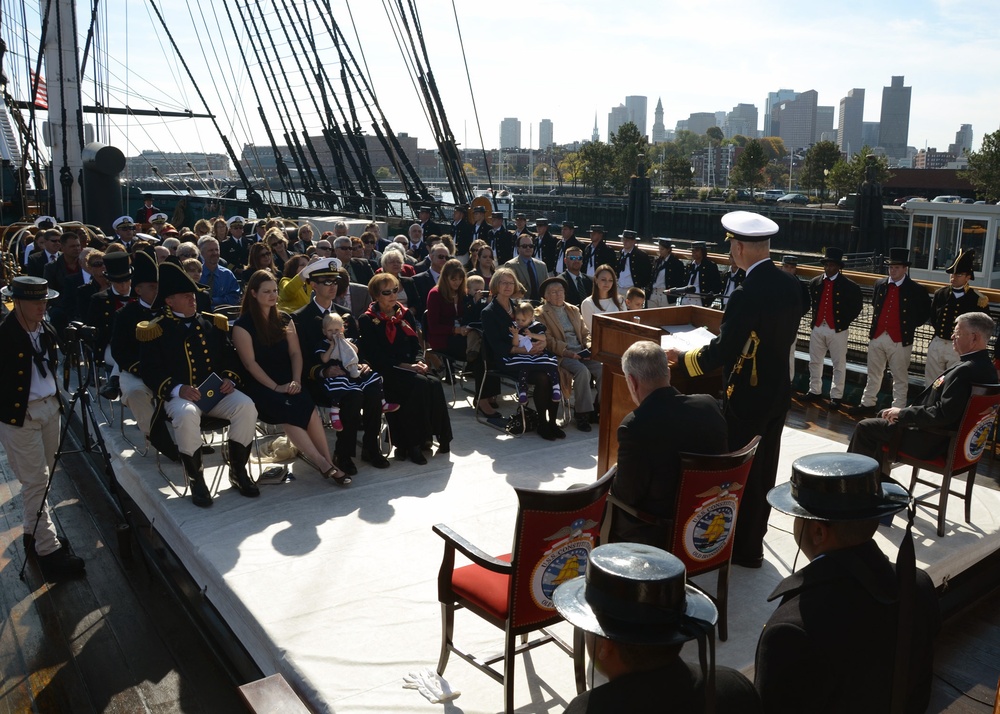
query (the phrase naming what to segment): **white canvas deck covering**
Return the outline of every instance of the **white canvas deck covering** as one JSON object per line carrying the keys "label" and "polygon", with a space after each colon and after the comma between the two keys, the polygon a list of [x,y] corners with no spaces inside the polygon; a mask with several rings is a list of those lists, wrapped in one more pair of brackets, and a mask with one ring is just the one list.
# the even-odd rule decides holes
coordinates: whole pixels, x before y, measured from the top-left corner
{"label": "white canvas deck covering", "polygon": [[[124,486],[167,541],[265,673],[280,672],[320,712],[414,712],[442,710],[401,685],[406,673],[436,665],[440,643],[440,608],[436,598],[436,580],[443,544],[430,527],[443,521],[494,555],[509,552],[517,503],[511,485],[558,490],[596,478],[596,432],[584,434],[571,427],[566,441],[547,442],[532,434],[517,440],[474,422],[470,408],[456,408],[452,414],[455,436],[451,454],[432,457],[426,467],[393,461],[391,468],[379,472],[357,460],[361,472],[346,489],[324,481],[301,460],[293,465],[296,482],[263,488],[259,499],[248,499],[224,489],[211,509],[203,510],[172,494],[156,471],[152,457],[138,457],[116,430],[108,430],[110,451],[121,454],[115,468]],[[791,568],[795,554],[790,518],[773,512],[766,547],[766,563],[761,570],[734,569],[731,577],[729,642],[717,643],[718,662],[743,669],[750,677],[758,634],[774,606],[765,599]],[[936,537],[932,511],[920,510],[915,531],[916,557],[937,583],[957,574],[999,546],[1000,492],[978,487],[971,526],[961,523],[961,503],[953,500],[946,537]],[[518,658],[515,702],[521,712],[559,712],[575,694],[571,660],[551,644]],[[502,687],[453,655],[444,676],[462,695],[443,710],[469,714],[502,711]],[[456,616],[456,643],[483,655],[499,652],[503,634],[465,611]],[[786,427],[778,481],[786,479],[792,460],[805,454],[845,450],[843,445]],[[903,532],[899,516],[892,530],[879,529],[878,541],[892,559]],[[170,463],[166,468],[180,483],[180,465]],[[206,456],[207,476],[221,458]],[[556,630],[570,637],[568,625]],[[706,581],[714,589],[714,573]]]}

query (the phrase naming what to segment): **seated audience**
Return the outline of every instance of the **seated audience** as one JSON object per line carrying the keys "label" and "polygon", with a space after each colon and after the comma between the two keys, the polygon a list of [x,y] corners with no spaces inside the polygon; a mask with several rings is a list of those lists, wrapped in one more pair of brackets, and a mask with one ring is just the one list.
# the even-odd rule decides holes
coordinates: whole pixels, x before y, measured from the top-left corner
{"label": "seated audience", "polygon": [[331,478],[340,485],[348,485],[352,479],[333,463],[322,422],[313,402],[302,389],[303,358],[294,323],[277,310],[278,288],[270,272],[261,270],[253,274],[248,282],[241,306],[241,314],[233,328],[233,342],[248,377],[244,389],[256,405],[261,421],[272,424],[280,424],[290,441],[325,478]]}
{"label": "seated audience", "polygon": [[272,258],[275,272],[283,272],[285,264],[290,258],[292,254],[288,249],[288,242],[282,229],[278,227],[268,228],[263,240],[264,244],[268,246],[272,253]]}
{"label": "seated audience", "polygon": [[199,313],[210,313],[214,310],[211,301],[211,296],[207,285],[199,282],[203,271],[203,266],[200,260],[196,258],[188,258],[181,261],[181,266],[184,271],[197,287],[196,298],[197,309]]}
{"label": "seated audience", "polygon": [[279,283],[278,310],[282,312],[291,313],[308,303],[310,292],[309,288],[300,276],[302,269],[309,263],[309,259],[304,255],[295,253],[285,264]]}
{"label": "seated audience", "polygon": [[618,295],[616,273],[610,265],[599,265],[593,276],[593,287],[591,295],[584,299],[580,307],[583,318],[588,330],[593,330],[593,317],[596,313],[621,311],[625,309],[624,303]]}
{"label": "seated audience", "polygon": [[628,287],[625,298],[625,310],[631,311],[644,309],[646,297],[644,291],[639,287]]}
{"label": "seated audience", "polygon": [[266,270],[276,276],[273,260],[273,255],[269,247],[263,243],[253,243],[249,248],[247,262],[243,272],[246,280],[258,270]]}
{"label": "seated audience", "polygon": [[[515,325],[511,329],[512,346],[523,348],[524,354],[513,354],[504,358],[505,367],[519,367],[520,373],[517,382],[517,395],[520,405],[528,402],[527,388],[528,375],[532,372],[541,370],[547,373],[552,384],[552,401],[557,402],[561,401],[561,390],[559,382],[558,362],[555,356],[546,350],[547,344],[545,325],[535,320],[535,308],[529,301],[523,301],[516,304],[514,308]],[[540,345],[543,351],[536,353],[530,352],[535,345]]]}
{"label": "seated audience", "polygon": [[232,272],[220,264],[221,255],[218,241],[210,237],[201,238],[199,246],[204,267],[201,282],[208,285],[214,309],[222,305],[237,305],[240,301],[240,285]]}
{"label": "seated audience", "polygon": [[418,464],[427,464],[421,450],[435,435],[439,441],[438,453],[449,453],[452,431],[441,381],[428,374],[428,365],[416,359],[419,346],[415,320],[408,309],[398,304],[399,283],[394,275],[383,273],[373,277],[368,287],[373,302],[358,321],[360,352],[371,366],[383,376],[386,399],[400,405],[399,411],[386,415],[397,459],[409,459]]}

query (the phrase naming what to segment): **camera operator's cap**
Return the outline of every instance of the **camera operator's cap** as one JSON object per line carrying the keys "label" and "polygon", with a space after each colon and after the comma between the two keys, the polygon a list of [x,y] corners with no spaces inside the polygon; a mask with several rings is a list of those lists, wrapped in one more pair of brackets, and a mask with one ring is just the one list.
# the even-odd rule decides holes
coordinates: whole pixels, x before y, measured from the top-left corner
{"label": "camera operator's cap", "polygon": [[617,237],[622,240],[638,240],[636,231],[630,230],[623,230],[622,234]]}
{"label": "camera operator's cap", "polygon": [[52,300],[59,296],[58,292],[49,288],[47,279],[30,276],[16,276],[9,286],[4,286],[0,291],[3,296],[19,300]]}
{"label": "camera operator's cap", "polygon": [[907,490],[893,480],[883,481],[879,463],[870,457],[852,453],[822,453],[801,457],[793,462],[791,480],[773,488],[767,493],[767,501],[775,509],[792,516],[811,520],[840,521],[869,520],[891,515],[904,509],[909,505],[911,498]]}
{"label": "camera operator's cap", "polygon": [[794,255],[784,255],[781,261],[782,265],[797,266],[798,264],[798,257]]}
{"label": "camera operator's cap", "polygon": [[671,241],[671,239],[667,238],[661,238],[657,240],[658,247],[666,248],[672,250],[676,247]]}
{"label": "camera operator's cap", "polygon": [[885,259],[885,266],[896,265],[910,266],[909,253],[909,249],[905,247],[892,247],[889,252],[889,257]]}
{"label": "camera operator's cap", "polygon": [[229,218],[228,218],[226,222],[228,227],[232,227],[235,225],[241,227],[246,223],[246,219],[242,216],[238,215],[235,215]]}
{"label": "camera operator's cap", "polygon": [[187,293],[196,293],[198,289],[197,285],[187,274],[182,267],[172,262],[165,261],[158,266],[158,281],[157,304],[162,305],[164,299],[173,295]]}
{"label": "camera operator's cap", "polygon": [[607,234],[604,226],[599,224],[594,224],[590,226],[589,231],[591,233],[600,233],[603,235]]}
{"label": "camera operator's cap", "polygon": [[944,271],[948,274],[968,274],[970,279],[974,279],[974,261],[975,251],[971,248],[967,250],[960,250],[958,255],[953,263]]}
{"label": "camera operator's cap", "polygon": [[105,265],[105,276],[109,281],[116,282],[123,282],[132,279],[131,260],[130,255],[125,252],[113,252],[105,255],[104,261]]}
{"label": "camera operator's cap", "polygon": [[716,607],[706,595],[686,583],[686,568],[677,557],[661,549],[644,544],[614,543],[599,546],[590,552],[584,576],[564,582],[555,589],[552,600],[557,611],[574,626],[610,640],[638,645],[662,645],[679,644],[696,638],[716,623],[718,616]]}
{"label": "camera operator's cap", "polygon": [[732,211],[722,216],[721,223],[726,232],[726,240],[734,239],[746,242],[759,242],[767,240],[778,232],[779,228],[778,224],[772,220],[762,215],[747,211]]}
{"label": "camera operator's cap", "polygon": [[157,264],[154,258],[144,251],[136,251],[132,257],[132,280],[133,284],[144,283],[157,283],[159,279],[158,276]]}
{"label": "camera operator's cap", "polygon": [[131,217],[126,215],[118,218],[112,223],[112,228],[116,230],[121,227],[134,227],[134,223]]}
{"label": "camera operator's cap", "polygon": [[58,228],[58,222],[54,217],[48,216],[39,216],[34,222],[34,226],[40,229]]}
{"label": "camera operator's cap", "polygon": [[165,224],[168,219],[167,215],[164,213],[156,213],[151,216],[149,220],[150,224],[158,225]]}
{"label": "camera operator's cap", "polygon": [[318,282],[325,279],[337,279],[341,272],[342,262],[336,258],[324,258],[310,263],[304,267],[300,273],[301,278],[305,281],[314,281]]}

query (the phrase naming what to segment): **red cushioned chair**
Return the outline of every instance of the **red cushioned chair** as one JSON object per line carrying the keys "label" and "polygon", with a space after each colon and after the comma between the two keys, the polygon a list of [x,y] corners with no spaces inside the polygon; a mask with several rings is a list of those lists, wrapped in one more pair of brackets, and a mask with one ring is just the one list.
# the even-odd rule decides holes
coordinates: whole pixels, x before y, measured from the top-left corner
{"label": "red cushioned chair", "polygon": [[[575,648],[544,629],[563,620],[551,602],[552,592],[562,581],[584,574],[590,550],[599,544],[599,532],[607,495],[614,473],[613,468],[595,483],[565,491],[515,490],[519,505],[515,526],[512,553],[498,557],[489,555],[441,523],[432,529],[445,540],[444,555],[438,578],[438,596],[442,606],[442,644],[437,670],[443,676],[451,651],[505,686],[505,712],[513,712],[514,656],[552,641],[569,654],[573,654],[578,692],[585,688],[582,631],[574,631]],[[505,632],[504,652],[484,659],[458,649],[453,642],[454,612],[461,607],[469,610]],[[455,568],[456,551],[470,559],[472,564]],[[527,633],[542,630],[541,636],[529,641]],[[491,666],[502,660],[504,664],[503,673]],[[520,645],[516,644],[517,635],[522,635]]]}
{"label": "red cushioned chair", "polygon": [[[944,435],[949,437],[948,447],[943,456],[928,460],[918,458],[901,451],[894,452],[890,447],[885,447],[882,473],[889,474],[893,466],[900,463],[913,466],[909,490],[912,496],[916,483],[932,487],[929,492],[914,497],[914,502],[923,502],[927,507],[938,510],[937,531],[938,536],[944,536],[947,501],[949,494],[965,500],[965,522],[971,524],[971,497],[978,465],[993,430],[1000,401],[1000,384],[974,384],[970,400],[957,430],[919,429],[920,432]],[[966,474],[965,493],[950,489],[953,477]],[[942,475],[939,483],[918,477],[921,469]],[[940,494],[937,504],[928,501],[936,494]]]}
{"label": "red cushioned chair", "polygon": [[719,612],[719,637],[723,642],[728,638],[727,616],[728,580],[734,533],[740,504],[750,469],[760,440],[759,435],[741,450],[721,455],[680,453],[681,469],[674,518],[659,518],[623,502],[610,493],[607,500],[613,507],[609,517],[614,518],[613,509],[619,509],[644,522],[664,527],[668,533],[667,541],[659,546],[678,557],[684,563],[688,577],[719,570],[715,596],[693,582],[689,582],[713,600]]}

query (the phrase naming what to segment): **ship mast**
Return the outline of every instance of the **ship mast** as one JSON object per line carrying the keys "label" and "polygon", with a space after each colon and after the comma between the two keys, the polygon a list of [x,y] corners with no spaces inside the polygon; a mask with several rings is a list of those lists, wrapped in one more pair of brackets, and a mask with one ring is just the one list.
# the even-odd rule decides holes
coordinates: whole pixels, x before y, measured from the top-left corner
{"label": "ship mast", "polygon": [[81,105],[81,84],[76,27],[75,2],[71,0],[40,0],[42,15],[47,17],[43,50],[48,88],[48,137],[51,148],[51,187],[55,217],[60,221],[83,220],[83,208],[81,190],[83,132]]}

